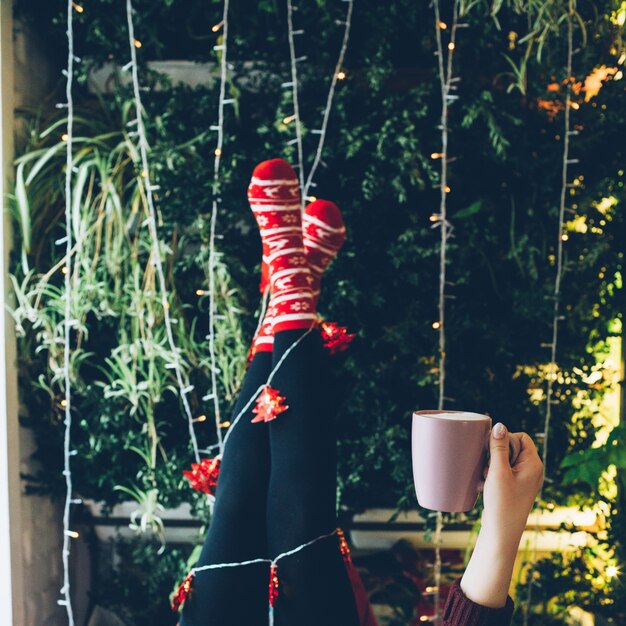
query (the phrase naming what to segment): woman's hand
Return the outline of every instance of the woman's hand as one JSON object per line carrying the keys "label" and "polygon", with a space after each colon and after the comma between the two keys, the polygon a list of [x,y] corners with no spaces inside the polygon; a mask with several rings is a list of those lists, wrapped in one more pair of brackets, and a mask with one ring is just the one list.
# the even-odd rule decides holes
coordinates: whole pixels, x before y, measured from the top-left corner
{"label": "woman's hand", "polygon": [[[543,465],[532,439],[525,433],[509,433],[503,424],[495,424],[490,437],[490,461],[483,490],[484,508],[480,533],[473,553],[461,583],[461,588],[470,600],[487,607],[498,608],[505,606],[518,547],[530,511],[543,480]],[[515,438],[519,444],[520,452],[512,467],[509,461],[509,438]]]}

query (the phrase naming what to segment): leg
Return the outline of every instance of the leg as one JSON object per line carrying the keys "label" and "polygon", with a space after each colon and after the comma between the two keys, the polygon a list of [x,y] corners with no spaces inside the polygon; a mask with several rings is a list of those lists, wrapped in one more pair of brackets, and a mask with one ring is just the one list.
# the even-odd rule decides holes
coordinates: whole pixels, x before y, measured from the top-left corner
{"label": "leg", "polygon": [[[251,424],[252,414],[249,408],[234,428],[225,448],[219,475],[214,512],[204,546],[197,566],[226,562],[238,562],[259,558],[268,558],[265,521],[266,496],[269,470],[268,432],[265,424]],[[192,594],[185,604],[180,625],[186,626],[267,626],[267,593],[268,567],[265,563],[225,569],[199,571],[195,577]],[[236,416],[268,376],[271,366],[271,352],[258,352],[251,362],[234,411]]]}
{"label": "leg", "polygon": [[[272,465],[267,506],[267,523],[269,551],[271,558],[331,531],[336,527],[335,499],[336,475],[332,381],[318,331],[313,331],[304,338],[279,369],[271,385],[285,398],[289,409],[270,422],[270,453]],[[255,170],[247,193],[262,237],[267,280],[271,294],[267,318],[260,335],[268,337],[267,345],[273,345],[273,364],[275,368],[288,349],[315,323],[317,298],[322,273],[343,242],[345,233],[339,210],[330,202],[318,201],[308,206],[304,221],[304,239],[300,209],[297,178],[291,167],[283,161],[277,159],[260,164]],[[276,624],[286,626],[357,626],[358,620],[353,593],[336,535],[279,562],[280,591],[274,614]]]}
{"label": "leg", "polygon": [[[270,453],[272,461],[267,509],[268,546],[272,557],[334,530],[336,526],[336,441],[334,431],[336,397],[327,355],[324,350],[318,333],[314,332],[305,337],[292,353],[275,377],[275,385],[286,398],[289,409],[270,424]],[[310,626],[322,624],[326,626],[355,626],[359,624],[352,586],[339,548],[337,536],[323,540],[279,562],[280,592],[276,603],[275,626]],[[280,331],[275,335],[274,352],[275,362],[305,330]]]}

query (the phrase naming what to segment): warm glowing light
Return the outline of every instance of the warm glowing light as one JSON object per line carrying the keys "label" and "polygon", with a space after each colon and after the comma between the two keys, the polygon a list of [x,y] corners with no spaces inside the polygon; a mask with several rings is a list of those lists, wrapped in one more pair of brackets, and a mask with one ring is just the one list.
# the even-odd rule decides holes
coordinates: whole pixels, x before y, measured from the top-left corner
{"label": "warm glowing light", "polygon": [[580,105],[579,104],[575,102],[571,102],[570,105],[574,110],[578,110],[580,109]]}
{"label": "warm glowing light", "polygon": [[443,153],[438,152],[434,152],[429,156],[433,159],[438,159],[443,157]]}
{"label": "warm glowing light", "polygon": [[202,422],[206,421],[207,417],[208,416],[204,415],[205,414],[199,416],[193,421],[198,422]]}
{"label": "warm glowing light", "polygon": [[63,266],[61,270],[63,274],[67,274],[69,271],[69,270],[67,266]]}
{"label": "warm glowing light", "polygon": [[565,233],[561,235],[561,240],[564,241],[568,241],[569,237],[569,235]]}
{"label": "warm glowing light", "polygon": [[225,422],[221,422],[220,425],[221,428],[228,428],[231,426],[231,422],[229,421],[223,421]]}
{"label": "warm glowing light", "polygon": [[342,80],[346,79],[347,75],[344,71],[339,71],[337,74],[337,78],[338,80]]}
{"label": "warm glowing light", "polygon": [[214,152],[215,156],[218,157],[222,155],[222,150],[220,148],[216,148]]}
{"label": "warm glowing light", "polygon": [[67,405],[68,404],[66,399],[62,399],[60,402],[61,407],[65,408]]}
{"label": "warm glowing light", "polygon": [[419,618],[421,622],[425,622],[429,621],[430,618],[426,615],[423,615]]}
{"label": "warm glowing light", "polygon": [[74,538],[74,539],[79,538],[80,534],[76,531],[68,530],[66,532],[69,537]]}
{"label": "warm glowing light", "polygon": [[290,123],[296,119],[296,115],[295,114],[293,115],[287,116],[283,119],[283,123],[285,124],[289,124]]}
{"label": "warm glowing light", "polygon": [[67,142],[69,139],[69,135],[66,133],[65,133],[61,136],[61,140],[65,142]]}
{"label": "warm glowing light", "polygon": [[315,202],[317,199],[317,197],[315,196],[308,196],[307,199],[307,201],[311,202]]}
{"label": "warm glowing light", "polygon": [[72,2],[72,6],[77,13],[83,13],[84,11],[84,7],[74,2]]}
{"label": "warm glowing light", "polygon": [[445,193],[450,193],[451,189],[447,184],[444,188]]}
{"label": "warm glowing light", "polygon": [[450,42],[448,45],[448,49],[451,51],[453,51],[455,48],[455,44],[454,42]]}
{"label": "warm glowing light", "polygon": [[427,586],[425,589],[426,593],[432,593],[437,590],[437,587],[435,586]]}
{"label": "warm glowing light", "polygon": [[197,289],[195,292],[197,296],[200,296],[205,295],[206,291],[202,289]]}
{"label": "warm glowing light", "polygon": [[607,578],[611,578],[615,576],[619,573],[619,569],[615,565],[611,565],[606,568],[605,573],[607,577]]}
{"label": "warm glowing light", "polygon": [[438,321],[436,321],[432,323],[432,328],[435,330],[437,330],[441,328],[441,323]]}
{"label": "warm glowing light", "polygon": [[142,42],[137,39],[133,39],[133,45],[138,49],[142,47]]}
{"label": "warm glowing light", "polygon": [[442,217],[438,214],[432,214],[431,216],[430,214],[429,220],[432,222],[436,222],[440,220],[441,218]]}
{"label": "warm glowing light", "polygon": [[439,29],[444,30],[448,29],[447,28],[447,24],[443,21],[439,21],[438,24]]}
{"label": "warm glowing light", "polygon": [[620,70],[614,74],[613,79],[616,80],[621,80],[623,77],[623,72]]}
{"label": "warm glowing light", "polygon": [[220,22],[212,26],[211,30],[213,31],[211,32],[217,32],[221,29],[223,25],[223,21],[220,21]]}

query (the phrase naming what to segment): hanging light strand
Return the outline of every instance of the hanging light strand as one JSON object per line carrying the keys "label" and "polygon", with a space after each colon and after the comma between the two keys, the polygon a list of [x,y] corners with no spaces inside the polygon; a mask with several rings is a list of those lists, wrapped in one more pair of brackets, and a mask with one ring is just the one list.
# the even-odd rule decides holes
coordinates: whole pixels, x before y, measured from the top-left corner
{"label": "hanging light strand", "polygon": [[[544,474],[547,475],[548,461],[548,446],[554,394],[554,383],[557,376],[557,361],[556,363],[559,323],[562,317],[560,313],[561,290],[564,271],[563,259],[564,255],[564,244],[567,239],[564,232],[567,190],[569,186],[570,145],[570,139],[573,134],[571,127],[572,93],[572,77],[574,0],[569,0],[567,18],[566,95],[565,99],[561,186],[559,208],[556,262],[556,270],[553,294],[552,325],[552,333],[550,347],[550,363],[547,374],[544,423],[541,446],[541,454],[544,467]],[[534,581],[534,574],[537,555],[537,544],[539,536],[538,518],[535,527],[531,563],[527,577],[527,589],[523,625],[528,626]],[[541,502],[543,494],[543,484],[538,494],[536,502]],[[535,516],[539,517],[540,511],[536,507]]]}
{"label": "hanging light strand", "polygon": [[217,220],[221,198],[220,179],[220,169],[222,157],[224,137],[224,120],[226,87],[228,66],[227,61],[229,0],[224,0],[223,6],[221,55],[220,70],[220,85],[218,107],[217,138],[217,146],[215,150],[213,183],[212,188],[212,204],[210,225],[209,248],[209,345],[211,392],[218,445],[221,454],[223,450],[223,440],[221,424],[221,415],[217,379],[218,370],[215,347],[216,297],[215,276],[216,249],[215,245]]}
{"label": "hanging light strand", "polygon": [[69,561],[71,540],[78,535],[70,529],[71,506],[73,502],[73,487],[71,467],[72,391],[70,369],[71,358],[72,300],[72,274],[71,269],[72,247],[72,187],[73,157],[72,153],[74,113],[73,93],[74,51],[73,18],[74,7],[72,1],[67,2],[67,33],[68,48],[66,78],[67,127],[65,135],[66,149],[65,193],[65,243],[66,247],[64,264],[64,346],[63,359],[64,381],[64,400],[62,404],[64,408],[64,473],[66,490],[63,513],[63,543],[62,547],[63,585],[61,592],[62,598],[57,602],[65,607],[69,626],[74,626],[74,620],[70,589]]}
{"label": "hanging light strand", "polygon": [[290,55],[291,81],[293,109],[293,118],[295,122],[298,162],[297,166],[301,197],[301,210],[304,211],[304,204],[306,200],[304,193],[304,166],[303,153],[302,130],[299,107],[298,82],[298,75],[297,64],[300,60],[296,57],[294,36],[293,17],[293,13],[294,9],[292,0],[287,0],[287,9],[288,39]]}
{"label": "hanging light strand", "polygon": [[[443,410],[445,401],[446,361],[446,335],[445,310],[447,275],[447,252],[448,240],[453,229],[447,218],[448,172],[449,106],[458,97],[451,94],[453,83],[453,64],[459,13],[459,0],[454,0],[452,20],[449,28],[450,38],[447,47],[447,58],[444,58],[443,31],[448,31],[448,27],[441,19],[439,0],[433,0],[437,51],[436,52],[441,98],[440,130],[441,134],[441,149],[439,153],[433,153],[433,158],[440,158],[440,200],[439,213],[433,221],[433,227],[440,227],[439,281],[438,288],[438,322],[432,326],[438,331],[438,410]],[[431,620],[437,625],[441,623],[440,600],[441,574],[442,572],[441,549],[443,526],[443,518],[441,512],[437,512],[434,539],[435,554],[434,573],[434,614]]]}
{"label": "hanging light strand", "polygon": [[157,228],[153,191],[155,188],[151,181],[148,158],[148,145],[143,118],[143,108],[140,90],[134,28],[132,0],[127,0],[126,7],[132,75],[132,80],[136,113],[136,120],[138,144],[142,168],[142,177],[144,181],[148,212],[147,222],[151,238],[151,255],[160,288],[167,340],[173,357],[170,367],[174,370],[179,389],[181,401],[187,418],[190,437],[196,462],[200,462],[198,446],[194,428],[194,420],[187,396],[188,392],[194,388],[184,380],[179,353],[174,337],[169,307],[168,296]]}
{"label": "hanging light strand", "polygon": [[344,24],[344,31],[342,43],[327,97],[321,128],[319,132],[319,140],[314,159],[305,184],[302,195],[304,199],[308,198],[310,189],[313,184],[314,177],[321,160],[331,112],[337,82],[343,74],[342,69],[349,42],[354,3],[354,0],[347,0],[348,7]]}

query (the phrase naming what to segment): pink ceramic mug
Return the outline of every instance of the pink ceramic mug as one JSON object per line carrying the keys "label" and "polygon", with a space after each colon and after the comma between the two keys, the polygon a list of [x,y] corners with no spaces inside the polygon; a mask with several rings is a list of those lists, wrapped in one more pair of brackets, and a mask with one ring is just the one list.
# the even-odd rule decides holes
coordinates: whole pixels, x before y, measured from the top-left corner
{"label": "pink ceramic mug", "polygon": [[491,427],[491,418],[481,414],[459,411],[439,411],[431,410],[414,412],[412,430],[412,454],[414,482],[418,501],[421,506],[428,509],[445,512],[467,512],[475,506],[478,495],[478,485],[482,478],[482,473],[487,463],[488,439]]}

